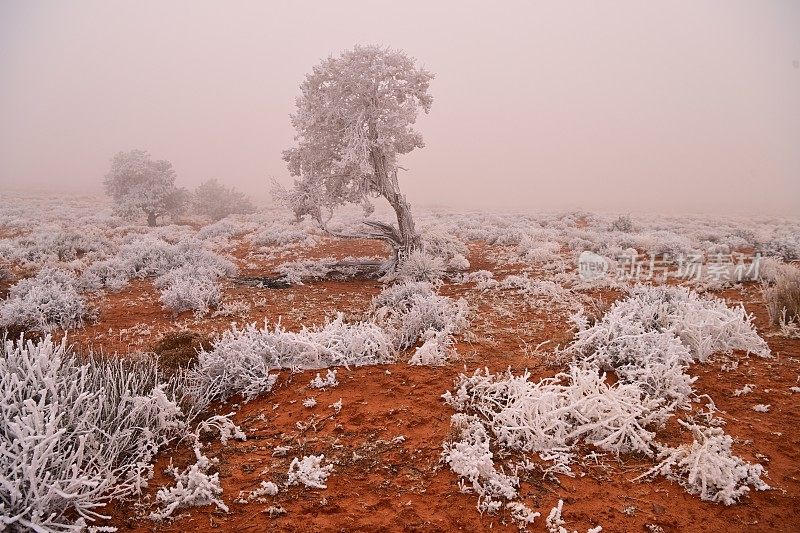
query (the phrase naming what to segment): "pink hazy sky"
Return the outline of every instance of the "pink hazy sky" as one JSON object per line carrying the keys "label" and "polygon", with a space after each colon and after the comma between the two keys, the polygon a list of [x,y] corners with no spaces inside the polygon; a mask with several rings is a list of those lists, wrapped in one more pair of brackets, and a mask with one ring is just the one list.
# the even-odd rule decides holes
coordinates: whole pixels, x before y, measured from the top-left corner
{"label": "pink hazy sky", "polygon": [[435,74],[433,112],[418,122],[428,146],[404,158],[400,184],[413,203],[464,207],[683,211],[800,214],[800,1],[540,2],[308,2],[102,1],[51,2],[0,0],[0,189],[97,193],[113,153],[138,147],[173,162],[181,184],[190,187],[211,177],[266,199],[271,177],[290,182],[280,152],[292,144],[293,133],[288,118],[303,77],[321,58],[358,44],[381,44],[403,49]]}

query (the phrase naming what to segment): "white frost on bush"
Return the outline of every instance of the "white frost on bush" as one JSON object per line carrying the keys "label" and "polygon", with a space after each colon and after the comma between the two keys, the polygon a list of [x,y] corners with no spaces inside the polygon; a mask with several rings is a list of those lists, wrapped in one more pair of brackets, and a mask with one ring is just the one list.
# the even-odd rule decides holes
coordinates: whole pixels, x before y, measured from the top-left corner
{"label": "white frost on bush", "polygon": [[200,352],[197,367],[191,371],[204,395],[219,399],[225,399],[240,392],[246,399],[251,399],[261,393],[271,390],[277,378],[276,370],[285,369],[294,371],[326,368],[334,366],[358,366],[388,363],[395,361],[395,352],[390,339],[380,327],[368,322],[346,324],[341,313],[337,318],[321,327],[305,328],[298,332],[285,331],[278,323],[272,330],[267,324],[260,330],[253,323],[240,330],[236,326],[224,333],[210,352]]}
{"label": "white frost on bush", "polygon": [[222,511],[228,512],[228,507],[220,498],[223,491],[219,479],[219,472],[209,474],[209,470],[219,462],[216,458],[210,459],[201,452],[199,444],[194,447],[196,462],[180,472],[170,465],[166,471],[177,480],[174,486],[161,488],[157,493],[156,501],[163,506],[159,511],[155,511],[150,514],[151,520],[162,520],[171,516],[178,509],[186,507],[213,504]]}
{"label": "white frost on bush", "polygon": [[205,314],[212,308],[218,307],[220,302],[220,289],[217,279],[224,273],[212,268],[188,264],[169,271],[156,279],[154,285],[161,290],[160,300],[165,308],[177,314],[187,310],[194,310],[197,315],[201,316]]}
{"label": "white frost on bush", "polygon": [[456,355],[453,345],[453,337],[444,331],[437,331],[430,329],[422,335],[424,341],[422,345],[416,348],[414,354],[409,361],[409,365],[440,366],[445,364]]}
{"label": "white frost on bush", "polygon": [[163,487],[157,492],[156,500],[162,507],[159,511],[155,511],[150,514],[151,520],[162,520],[171,516],[178,509],[186,507],[213,504],[226,513],[228,508],[221,498],[223,490],[219,480],[219,473],[209,473],[211,469],[218,464],[218,459],[208,457],[202,453],[202,444],[199,439],[203,433],[218,433],[222,444],[226,445],[229,439],[246,440],[246,436],[240,427],[236,426],[231,419],[233,413],[226,415],[214,415],[200,422],[194,432],[188,433],[188,437],[193,443],[193,449],[196,459],[195,463],[180,471],[174,468],[171,463],[166,472],[176,480],[175,485],[170,487]]}
{"label": "white frost on bush", "polygon": [[298,484],[302,484],[307,487],[322,489],[327,488],[326,481],[333,469],[333,464],[322,466],[324,455],[312,456],[304,456],[301,460],[294,458],[291,463],[288,472],[287,486]]}
{"label": "white frost on bush", "polygon": [[454,335],[467,327],[469,309],[465,299],[455,300],[435,293],[431,284],[424,282],[405,282],[387,287],[373,299],[370,310],[370,315],[373,321],[384,326],[393,336],[395,346],[400,350],[412,347],[422,337],[429,338],[432,332],[442,332],[446,335]]}
{"label": "white frost on bush", "polygon": [[[568,473],[575,447],[580,441],[617,454],[634,452],[650,456],[664,453],[665,448],[655,441],[656,432],[680,408],[687,408],[691,400],[698,399],[692,387],[694,379],[685,372],[693,361],[705,361],[713,352],[741,350],[767,357],[770,350],[753,328],[750,317],[741,309],[728,309],[721,300],[705,300],[683,289],[642,287],[633,290],[629,297],[613,306],[597,324],[579,330],[574,341],[563,353],[574,356],[567,372],[532,383],[528,371],[517,377],[510,372],[495,375],[479,370],[469,377],[461,374],[452,390],[442,396],[457,412],[453,417],[453,426],[460,432],[453,443],[445,443],[444,457],[456,473],[473,483],[479,471],[488,478],[494,470],[488,450],[492,446],[525,452],[537,452],[542,460],[555,460],[555,465],[545,471]],[[695,449],[713,449],[715,453],[696,453],[693,458],[709,461],[708,475],[700,492],[704,498],[729,502],[730,484],[764,486],[758,477],[762,467],[749,465],[730,454],[728,437],[715,428],[706,433],[696,431]],[[499,496],[481,485],[476,489],[481,510],[494,509],[485,502]],[[730,475],[713,464],[733,464],[746,470],[747,476]],[[606,381],[605,371],[614,371],[618,381],[610,386]],[[708,412],[706,423],[712,427],[719,422]],[[461,453],[453,456],[453,450],[472,450],[471,454]],[[692,490],[696,475],[685,485]]]}
{"label": "white frost on bush", "polygon": [[441,280],[445,273],[445,262],[439,257],[427,254],[423,251],[414,251],[401,261],[396,273],[396,279],[401,281],[412,282],[428,282],[433,283]]}
{"label": "white frost on bush", "polygon": [[461,436],[459,440],[444,444],[443,459],[457,475],[469,484],[459,483],[463,492],[475,492],[478,496],[478,509],[482,512],[496,512],[502,505],[502,499],[512,500],[517,497],[518,478],[496,471],[493,460],[493,453],[490,449],[490,439],[486,429],[477,417],[461,414],[457,414],[453,416],[453,425],[459,429]]}
{"label": "white frost on bush", "polygon": [[318,372],[315,377],[315,378],[310,381],[309,386],[311,388],[324,389],[330,387],[335,387],[339,385],[339,381],[338,381],[336,376],[337,370],[327,369],[326,376],[323,380]]}
{"label": "white frost on bush", "polygon": [[[548,533],[570,533],[564,526],[565,522],[562,516],[563,508],[563,500],[560,499],[555,507],[552,508],[545,521],[548,529]],[[600,533],[604,529],[600,526],[588,529],[586,533]],[[578,533],[575,530],[571,533]]]}
{"label": "white frost on bush", "polygon": [[95,288],[106,287],[117,292],[125,287],[132,278],[144,278],[163,275],[172,270],[189,265],[207,272],[216,272],[220,276],[231,276],[236,274],[237,268],[231,261],[206,248],[202,242],[195,239],[183,240],[174,244],[150,235],[135,235],[129,238],[122,245],[116,255],[104,260],[93,263],[82,275],[84,283]]}
{"label": "white frost on bush", "polygon": [[0,360],[0,506],[0,525],[16,529],[47,531],[79,531],[89,522],[101,517],[99,510],[110,498],[140,493],[152,475],[151,461],[160,448],[185,432],[184,414],[179,406],[187,399],[177,395],[182,386],[178,379],[161,383],[155,361],[147,357],[135,360],[89,358],[83,361],[67,350],[64,342],[54,345],[49,336],[38,342],[5,342]]}
{"label": "white frost on bush", "polygon": [[759,478],[765,472],[761,465],[747,463],[731,453],[732,438],[717,427],[706,427],[679,421],[685,427],[691,430],[694,436],[694,442],[676,448],[664,447],[660,454],[662,461],[655,467],[639,477],[647,477],[659,474],[678,482],[690,493],[699,496],[704,500],[731,505],[737,501],[753,487],[760,491],[771,488]]}
{"label": "white frost on bush", "polygon": [[50,331],[55,328],[70,329],[82,326],[84,320],[90,313],[87,301],[76,289],[77,279],[73,273],[65,270],[44,266],[34,277],[21,280],[11,287],[8,298],[0,303],[0,326],[19,325],[36,331]]}

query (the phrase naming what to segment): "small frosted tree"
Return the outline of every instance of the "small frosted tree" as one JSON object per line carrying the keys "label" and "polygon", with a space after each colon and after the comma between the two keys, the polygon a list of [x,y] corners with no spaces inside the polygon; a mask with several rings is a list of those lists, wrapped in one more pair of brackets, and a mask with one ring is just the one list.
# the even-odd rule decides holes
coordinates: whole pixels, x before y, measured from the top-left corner
{"label": "small frosted tree", "polygon": [[178,214],[183,210],[188,200],[187,190],[175,186],[176,175],[170,162],[165,160],[153,160],[148,152],[140,150],[132,150],[128,152],[119,152],[112,159],[111,168],[104,178],[105,191],[114,201],[115,212],[121,216],[132,217],[141,212],[146,214],[149,226],[156,226],[158,217],[168,214]]}
{"label": "small frosted tree", "polygon": [[198,186],[194,193],[194,209],[197,214],[207,216],[216,221],[220,220],[231,214],[249,214],[255,212],[255,207],[245,194],[221,184],[215,179],[211,179]]}
{"label": "small frosted tree", "polygon": [[[423,138],[413,127],[420,109],[428,114],[433,101],[428,88],[434,75],[415,65],[415,61],[401,51],[375,46],[357,46],[337,57],[329,57],[316,66],[301,85],[301,95],[296,99],[297,112],[290,117],[296,130],[297,146],[283,152],[290,172],[296,178],[294,198],[307,203],[310,198],[328,208],[347,203],[369,203],[369,198],[384,197],[396,213],[398,227],[374,221],[365,221],[371,230],[366,236],[384,240],[392,246],[396,261],[420,246],[420,239],[415,229],[410,207],[398,184],[398,156],[424,146]],[[288,203],[296,211],[319,214],[307,205],[295,206]]]}

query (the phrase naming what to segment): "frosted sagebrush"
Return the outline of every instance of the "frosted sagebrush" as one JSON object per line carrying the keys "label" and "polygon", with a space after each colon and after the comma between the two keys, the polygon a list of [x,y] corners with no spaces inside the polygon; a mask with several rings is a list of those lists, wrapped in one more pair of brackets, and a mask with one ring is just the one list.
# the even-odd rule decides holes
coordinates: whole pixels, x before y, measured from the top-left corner
{"label": "frosted sagebrush", "polygon": [[[710,411],[705,421],[711,428],[701,431],[694,426],[696,439],[690,450],[666,448],[655,441],[656,433],[675,412],[697,398],[692,386],[694,379],[685,372],[691,362],[707,360],[712,353],[740,350],[768,358],[770,351],[752,326],[752,318],[741,308],[729,309],[722,300],[702,298],[682,288],[638,287],[625,299],[617,303],[593,326],[581,328],[572,344],[563,352],[574,357],[567,372],[532,383],[528,371],[517,377],[511,373],[493,375],[486,371],[477,371],[471,376],[459,376],[454,390],[445,393],[444,398],[457,412],[453,416],[453,426],[460,430],[455,443],[445,443],[445,460],[451,462],[452,450],[473,444],[476,434],[486,435],[498,447],[527,452],[538,452],[543,460],[556,460],[555,472],[568,473],[576,443],[581,441],[615,453],[637,452],[649,456],[667,457],[661,471],[669,475],[673,464],[687,469],[690,462],[704,477],[689,473],[683,485],[704,498],[729,504],[745,492],[744,486],[765,487],[759,477],[761,466],[749,465],[730,453],[730,439],[714,426],[719,422]],[[458,466],[457,473],[479,471],[478,460],[474,456],[472,467]],[[605,382],[604,370],[614,371],[619,379],[612,386]],[[486,509],[486,503],[479,498],[479,508]]]}
{"label": "frosted sagebrush", "polygon": [[287,486],[301,484],[307,487],[321,489],[327,488],[326,481],[333,469],[333,464],[321,465],[325,455],[311,455],[302,457],[302,459],[294,458],[291,463],[288,472]]}
{"label": "frosted sagebrush", "polygon": [[18,325],[34,331],[50,331],[55,328],[68,329],[81,327],[85,319],[92,315],[87,300],[76,290],[77,278],[72,272],[45,266],[32,278],[23,279],[11,287],[8,298],[0,303],[0,326]]}
{"label": "frosted sagebrush", "polygon": [[469,307],[464,299],[455,300],[435,293],[431,284],[424,282],[405,282],[387,287],[372,300],[368,316],[376,323],[380,324],[390,332],[398,349],[406,349],[411,347],[424,337],[429,338],[437,332],[443,332],[447,335],[453,335],[465,329],[468,324]]}
{"label": "frosted sagebrush", "polygon": [[181,392],[180,377],[163,382],[152,359],[80,359],[66,348],[65,341],[54,345],[49,336],[38,342],[5,340],[0,365],[0,506],[0,522],[11,529],[42,531],[78,531],[102,515],[100,510],[110,498],[140,493],[152,475],[152,459],[159,449],[184,432],[186,415],[180,407],[192,403]]}
{"label": "frosted sagebrush", "polygon": [[252,323],[241,330],[235,327],[223,333],[210,352],[202,351],[198,357],[198,366],[190,372],[204,395],[225,400],[233,394],[241,394],[247,399],[251,399],[261,393],[271,390],[277,378],[276,370],[286,369],[294,371],[326,368],[334,366],[358,366],[388,363],[395,361],[395,352],[391,340],[381,328],[369,322],[347,324],[340,313],[336,319],[319,328],[304,328],[298,332],[285,331],[279,324],[271,328],[267,325],[260,329]]}
{"label": "frosted sagebrush", "polygon": [[154,285],[161,290],[160,301],[165,308],[177,314],[187,310],[193,310],[199,316],[206,314],[210,309],[218,307],[220,302],[220,288],[217,280],[223,273],[215,269],[190,264],[173,269],[156,279]]}

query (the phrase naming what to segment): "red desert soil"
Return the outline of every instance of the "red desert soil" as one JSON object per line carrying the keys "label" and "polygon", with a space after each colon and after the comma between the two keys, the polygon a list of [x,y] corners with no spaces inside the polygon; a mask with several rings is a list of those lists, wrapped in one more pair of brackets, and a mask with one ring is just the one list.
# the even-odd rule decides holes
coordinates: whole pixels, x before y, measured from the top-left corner
{"label": "red desert soil", "polygon": [[[493,371],[530,369],[536,379],[559,371],[543,354],[570,341],[571,329],[563,314],[542,306],[530,306],[515,292],[478,293],[472,285],[444,285],[442,293],[467,298],[473,310],[472,336],[456,345],[462,360],[445,367],[433,368],[407,366],[408,352],[394,365],[338,370],[339,387],[321,391],[307,388],[316,372],[283,373],[274,391],[238,406],[234,421],[246,431],[247,441],[212,444],[206,453],[219,459],[219,471],[229,514],[210,506],[181,510],[174,521],[157,523],[145,518],[154,507],[155,491],[173,481],[162,472],[171,458],[181,468],[193,462],[186,443],[160,453],[148,495],[139,502],[114,502],[106,509],[121,531],[197,532],[228,531],[516,531],[507,514],[492,516],[478,514],[475,495],[459,493],[456,476],[439,460],[443,441],[449,437],[451,409],[440,398],[461,372],[487,367]],[[534,475],[522,480],[523,500],[542,515],[530,529],[544,532],[544,516],[562,498],[567,528],[582,531],[599,524],[608,532],[647,531],[650,524],[668,531],[800,531],[800,428],[800,395],[789,392],[800,376],[800,342],[773,335],[757,286],[721,293],[731,303],[742,301],[775,354],[774,358],[719,357],[690,371],[699,377],[696,390],[713,398],[736,441],[733,450],[747,460],[764,463],[772,490],[751,493],[733,507],[704,502],[670,481],[635,482],[631,480],[653,465],[647,458],[607,456],[597,464],[576,465],[574,478],[560,476],[556,483]],[[357,317],[381,288],[377,282],[315,282],[285,290],[263,290],[231,285],[225,287],[225,298],[247,300],[252,306],[248,316],[195,319],[190,313],[175,317],[160,309],[157,292],[146,279],[100,301],[99,322],[71,335],[76,344],[120,352],[149,349],[164,332],[186,329],[209,335],[225,330],[231,321],[278,321],[290,328],[319,323],[339,310]],[[335,465],[325,490],[283,486],[291,458],[321,453]],[[234,503],[239,493],[255,490],[263,479],[277,483],[281,492],[263,502]],[[514,268],[489,261],[488,245],[471,245],[472,270],[510,271]],[[373,255],[381,251],[348,244],[346,255]],[[732,392],[748,383],[757,384],[753,393],[735,398]],[[303,257],[334,255],[330,244],[324,250],[313,250]],[[266,510],[272,506],[285,508],[286,514],[272,518]],[[725,372],[719,367],[728,360],[739,359],[738,367]],[[754,412],[752,406],[758,403],[772,404],[768,413]],[[611,302],[620,294],[609,291],[595,294]],[[291,447],[285,456],[272,455],[277,446]],[[303,399],[315,396],[316,407],[304,408]],[[330,405],[341,399],[343,407],[337,415]],[[217,406],[220,413],[235,411],[234,405]],[[540,351],[527,350],[549,340]],[[669,427],[663,438],[676,438]],[[247,256],[248,250],[241,248],[237,257]]]}

